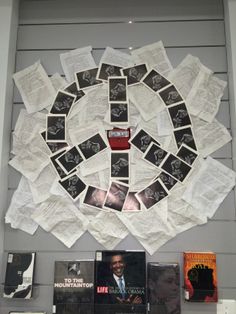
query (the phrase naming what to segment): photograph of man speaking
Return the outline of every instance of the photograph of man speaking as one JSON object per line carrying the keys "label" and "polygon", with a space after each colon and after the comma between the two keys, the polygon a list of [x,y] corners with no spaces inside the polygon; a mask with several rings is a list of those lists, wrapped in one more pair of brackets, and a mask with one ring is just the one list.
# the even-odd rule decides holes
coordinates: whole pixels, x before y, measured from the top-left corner
{"label": "photograph of man speaking", "polygon": [[[146,294],[145,279],[146,275],[145,258],[145,253],[140,251],[99,251],[97,256],[99,257],[96,261],[96,289],[95,301],[97,304],[110,305],[119,304],[121,309],[125,307],[131,313],[143,313],[139,311],[146,303]],[[111,310],[112,306],[110,306]]]}

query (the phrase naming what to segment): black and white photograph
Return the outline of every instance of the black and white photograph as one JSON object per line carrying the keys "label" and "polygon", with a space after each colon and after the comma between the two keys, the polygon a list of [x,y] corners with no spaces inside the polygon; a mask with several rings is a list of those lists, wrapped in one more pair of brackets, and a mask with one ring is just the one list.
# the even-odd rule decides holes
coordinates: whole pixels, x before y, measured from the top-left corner
{"label": "black and white photograph", "polygon": [[122,211],[126,198],[128,194],[129,188],[128,186],[122,183],[116,182],[112,181],[108,190],[104,205],[104,207],[114,210],[118,211]]}
{"label": "black and white photograph", "polygon": [[185,103],[182,103],[180,104],[169,107],[168,106],[168,110],[172,124],[174,128],[175,129],[186,126],[191,125],[191,120],[186,107]]}
{"label": "black and white photograph", "polygon": [[126,68],[121,70],[122,74],[127,77],[127,84],[130,85],[134,85],[140,83],[140,82],[144,76],[147,72],[148,71],[147,68],[146,64],[140,64],[132,67]]}
{"label": "black and white photograph", "polygon": [[76,96],[74,103],[75,102],[76,102],[81,99],[85,95],[84,91],[77,88],[77,85],[75,81],[73,81],[73,82],[69,84],[69,85],[64,88],[65,91],[72,94]]}
{"label": "black and white photograph", "polygon": [[99,67],[97,75],[97,79],[104,81],[108,81],[108,77],[114,77],[121,76],[121,67],[115,65],[103,63],[101,63]]}
{"label": "black and white photograph", "polygon": [[153,165],[157,167],[159,167],[161,163],[162,163],[166,156],[167,156],[168,152],[160,147],[161,146],[154,144],[156,143],[151,143],[146,151],[144,156],[143,157],[144,160],[147,161]]}
{"label": "black and white photograph", "polygon": [[146,209],[150,209],[151,208],[158,203],[163,199],[168,196],[168,191],[164,185],[160,180],[161,179],[158,179],[152,183],[142,190],[137,193],[136,192],[136,196],[140,202],[144,205]]}
{"label": "black and white photograph", "polygon": [[198,153],[189,147],[184,144],[182,144],[179,149],[176,155],[181,159],[190,165],[192,165],[197,158],[198,157]]}
{"label": "black and white photograph", "polygon": [[192,128],[190,127],[186,127],[176,130],[173,131],[175,140],[178,148],[183,144],[184,144],[196,151],[197,151],[196,143],[195,142]]}
{"label": "black and white photograph", "polygon": [[86,184],[79,178],[77,174],[72,174],[72,175],[64,179],[65,180],[60,180],[58,181],[59,183],[64,189],[73,201],[76,201],[79,197],[81,193],[85,190],[86,186]]}
{"label": "black and white photograph", "polygon": [[129,184],[129,180],[122,179],[118,179],[117,181],[123,183],[127,185]]}
{"label": "black and white photograph", "polygon": [[97,80],[97,76],[98,68],[93,68],[87,70],[75,73],[75,77],[77,84],[78,89],[84,89],[101,84],[102,84],[102,82],[101,80]]}
{"label": "black and white photograph", "polygon": [[108,93],[109,93],[108,97],[108,101],[111,102],[119,102],[117,103],[123,102],[127,103],[128,102],[127,89],[127,77],[109,77],[108,80]]}
{"label": "black and white photograph", "polygon": [[115,151],[111,151],[110,156],[110,177],[113,179],[118,179],[116,178],[123,179],[129,178],[130,173],[129,158],[129,152]]}
{"label": "black and white photograph", "polygon": [[158,177],[162,182],[168,190],[168,191],[172,189],[178,181],[168,174],[164,172],[161,172]]}
{"label": "black and white photograph", "polygon": [[165,104],[167,106],[180,102],[184,101],[183,100],[182,96],[180,94],[177,89],[176,89],[174,85],[172,85],[159,92],[159,94],[161,98]]}
{"label": "black and white photograph", "polygon": [[60,179],[62,179],[66,177],[68,175],[62,167],[58,164],[57,159],[66,152],[65,148],[63,151],[63,149],[55,153],[50,156],[50,160],[56,172],[56,173]]}
{"label": "black and white photograph", "polygon": [[52,154],[68,146],[68,143],[64,142],[47,142],[46,139],[46,131],[41,132],[40,134],[42,137],[45,143],[51,152]]}
{"label": "black and white photograph", "polygon": [[128,103],[109,103],[110,122],[112,125],[112,123],[117,124],[127,124],[129,121],[129,110]]}
{"label": "black and white photograph", "polygon": [[128,194],[123,207],[122,212],[131,212],[140,211],[141,209],[141,205],[139,201],[138,200],[135,195],[137,192],[130,191]]}
{"label": "black and white photograph", "polygon": [[100,188],[89,185],[87,188],[87,190],[84,198],[83,203],[91,207],[94,207],[99,209],[103,209],[103,206],[107,192],[107,191],[104,190]]}
{"label": "black and white photograph", "polygon": [[141,129],[130,139],[130,143],[136,148],[143,153],[146,151],[151,142],[153,142],[157,144],[157,145],[161,145],[149,134],[148,133],[148,132],[143,129]]}
{"label": "black and white photograph", "polygon": [[47,116],[46,125],[46,141],[49,142],[66,142],[66,116],[65,114],[57,115],[48,114]]}
{"label": "black and white photograph", "polygon": [[152,70],[143,78],[142,82],[149,88],[153,91],[156,92],[161,90],[167,86],[171,84],[166,78],[156,71],[154,70]]}
{"label": "black and white photograph", "polygon": [[83,160],[83,158],[78,150],[76,146],[74,146],[68,150],[59,157],[58,157],[56,161],[60,166],[67,174],[69,173],[79,165]]}
{"label": "black and white photograph", "polygon": [[50,112],[52,114],[65,114],[66,116],[68,115],[73,104],[76,98],[76,96],[71,94],[64,91],[61,91],[59,90],[53,102]]}
{"label": "black and white photograph", "polygon": [[78,145],[79,148],[83,156],[86,160],[92,157],[98,153],[102,151],[107,148],[107,146],[101,135],[98,133]]}
{"label": "black and white photograph", "polygon": [[163,170],[172,176],[177,180],[181,182],[183,182],[189,174],[191,170],[192,169],[190,165],[189,165],[179,158],[174,155],[170,153],[161,166],[162,171]]}

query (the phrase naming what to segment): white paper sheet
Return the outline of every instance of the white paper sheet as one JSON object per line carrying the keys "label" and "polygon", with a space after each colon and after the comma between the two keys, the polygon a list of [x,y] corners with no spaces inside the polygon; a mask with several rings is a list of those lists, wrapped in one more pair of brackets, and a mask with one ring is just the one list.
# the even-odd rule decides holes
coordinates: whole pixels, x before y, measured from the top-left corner
{"label": "white paper sheet", "polygon": [[53,74],[50,78],[50,79],[54,88],[56,92],[60,89],[62,89],[68,85],[68,82],[58,73]]}
{"label": "white paper sheet", "polygon": [[204,162],[198,173],[189,185],[182,196],[183,201],[184,200],[197,210],[201,214],[210,218],[214,215],[217,209],[231,190],[235,185],[236,173],[219,162],[210,157],[208,157]]}
{"label": "white paper sheet", "polygon": [[191,90],[196,79],[201,69],[206,67],[203,66],[198,58],[188,54],[178,66],[169,73],[168,77],[173,83],[179,91],[184,98],[186,98]]}
{"label": "white paper sheet", "polygon": [[114,65],[126,68],[126,67],[130,67],[134,65],[134,62],[132,56],[126,53],[120,51],[116,49],[116,50],[110,47],[106,47],[106,48],[101,58],[100,62]]}
{"label": "white paper sheet", "polygon": [[84,215],[79,211],[69,198],[52,197],[46,201],[40,206],[39,210],[32,215],[32,219],[40,225],[45,231],[50,232],[69,248],[80,238],[87,229],[88,221]]}
{"label": "white paper sheet", "polygon": [[66,78],[66,79],[69,83],[73,81],[74,79],[74,73],[83,71],[89,68],[95,68],[96,64],[91,53],[92,49],[92,47],[90,46],[86,46],[81,48],[75,49],[65,53],[60,54],[60,58],[63,70],[65,74]]}
{"label": "white paper sheet", "polygon": [[43,141],[42,137],[38,133],[31,142],[27,145],[22,147],[17,156],[13,157],[9,162],[10,165],[17,170],[27,178],[31,181],[34,182],[37,178],[43,169],[48,165],[50,161],[48,157],[48,150],[46,146]]}
{"label": "white paper sheet", "polygon": [[132,50],[131,53],[134,59],[136,64],[145,63],[147,64],[150,69],[153,68],[158,71],[161,75],[167,76],[169,72],[173,69],[169,59],[167,55],[162,41],[161,41],[151,44],[147,45],[135,50]]}
{"label": "white paper sheet", "polygon": [[117,217],[115,213],[109,212],[101,212],[92,220],[88,226],[88,230],[97,241],[104,246],[107,250],[111,250],[115,248],[120,242],[122,240],[128,235],[128,231],[126,227],[124,225]]}
{"label": "white paper sheet", "polygon": [[13,134],[13,145],[12,150],[11,152],[16,155],[21,151],[22,147],[30,143],[34,138],[37,134],[45,129],[45,124],[46,114],[44,113],[39,112],[34,114],[28,114],[25,109],[21,109],[21,110],[18,117]]}
{"label": "white paper sheet", "polygon": [[217,114],[222,96],[223,96],[224,90],[227,84],[225,81],[221,80],[215,76],[213,74],[210,70],[205,68],[205,71],[201,70],[198,76],[193,85],[191,90],[186,99],[186,103],[190,114],[197,116],[202,119],[208,122],[212,122]]}
{"label": "white paper sheet", "polygon": [[161,172],[154,166],[149,166],[146,161],[137,158],[135,164],[131,164],[131,171],[130,186],[130,190],[134,191],[138,191],[144,189],[148,184],[149,186],[150,182]]}
{"label": "white paper sheet", "polygon": [[15,83],[21,95],[23,101],[26,107],[27,113],[33,113],[41,110],[49,106],[54,98],[55,90],[46,72],[39,61],[34,64],[28,67],[23,70],[16,73],[13,76]]}
{"label": "white paper sheet", "polygon": [[144,120],[147,121],[152,119],[161,111],[165,109],[165,106],[160,97],[147,88],[143,83],[141,83],[136,85],[128,87],[129,98],[137,108],[141,115]]}
{"label": "white paper sheet", "polygon": [[71,113],[70,114],[69,119],[75,120],[69,122],[69,128],[71,124],[83,125],[87,124],[92,121],[97,120],[103,120],[106,113],[108,109],[108,88],[107,84],[104,84],[88,92],[86,96],[84,96],[75,108],[73,108]]}
{"label": "white paper sheet", "polygon": [[173,131],[173,127],[171,123],[170,118],[166,109],[163,110],[157,114],[157,121],[158,135],[161,136],[166,136],[171,135]]}
{"label": "white paper sheet", "polygon": [[196,117],[192,116],[193,127],[194,133],[194,138],[196,142],[197,148],[200,154],[204,157],[206,157],[214,152],[226,144],[231,141],[232,138],[228,130],[220,123],[215,119],[214,119],[212,123],[208,123]]}
{"label": "white paper sheet", "polygon": [[176,235],[170,224],[164,220],[161,213],[166,211],[167,202],[164,201],[159,204],[155,206],[149,211],[143,211],[136,213],[121,213],[116,215],[125,225],[129,230],[131,234],[137,238],[137,239],[150,255],[154,254],[156,251],[170,239]]}
{"label": "white paper sheet", "polygon": [[10,223],[12,228],[21,230],[30,234],[34,234],[38,227],[38,224],[32,220],[31,215],[37,208],[39,206],[34,204],[32,196],[27,179],[22,176],[18,186],[12,197],[11,202],[7,211],[5,218],[5,223]]}
{"label": "white paper sheet", "polygon": [[56,177],[56,175],[53,169],[51,164],[44,168],[38,177],[34,182],[29,181],[29,183],[34,203],[37,204],[42,202],[48,199],[51,195],[50,190],[53,183]]}

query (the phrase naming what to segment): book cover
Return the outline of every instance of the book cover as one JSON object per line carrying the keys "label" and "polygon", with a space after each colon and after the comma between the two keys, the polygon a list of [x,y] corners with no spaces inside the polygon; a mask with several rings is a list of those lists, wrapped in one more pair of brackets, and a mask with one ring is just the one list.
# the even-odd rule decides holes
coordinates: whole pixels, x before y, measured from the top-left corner
{"label": "book cover", "polygon": [[95,314],[112,314],[135,313],[146,313],[146,265],[145,252],[141,251],[96,251],[95,274]]}
{"label": "book cover", "polygon": [[209,252],[184,252],[184,274],[185,296],[185,300],[193,302],[218,302],[217,283],[216,258],[215,253]]}
{"label": "book cover", "polygon": [[88,260],[71,260],[69,261],[55,261],[54,278],[54,288],[53,309],[53,313],[60,314],[93,314],[94,294],[94,261]]}
{"label": "book cover", "polygon": [[22,252],[20,253],[16,252],[8,253],[8,257],[7,262],[5,279],[3,297],[8,298],[15,298],[30,299],[32,296],[33,278],[35,261],[36,253],[32,252]]}
{"label": "book cover", "polygon": [[148,263],[147,268],[147,280],[148,302],[150,314],[158,314],[156,313],[165,314],[180,314],[181,312],[180,284],[180,271],[178,263]]}

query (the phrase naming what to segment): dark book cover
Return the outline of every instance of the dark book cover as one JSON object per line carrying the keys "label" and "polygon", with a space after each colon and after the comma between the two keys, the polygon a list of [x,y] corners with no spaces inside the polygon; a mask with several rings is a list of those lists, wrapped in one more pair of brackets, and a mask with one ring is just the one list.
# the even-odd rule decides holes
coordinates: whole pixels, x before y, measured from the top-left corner
{"label": "dark book cover", "polygon": [[32,252],[22,252],[20,253],[16,252],[8,253],[8,257],[7,262],[5,279],[3,297],[8,298],[15,298],[30,299],[32,296],[33,280],[35,261],[36,253]]}
{"label": "dark book cover", "polygon": [[95,314],[110,314],[139,313],[146,314],[146,263],[145,252],[141,251],[96,251],[95,274]]}
{"label": "dark book cover", "polygon": [[209,252],[184,252],[184,276],[185,296],[185,300],[192,302],[218,302],[217,282],[216,259],[215,253]]}
{"label": "dark book cover", "polygon": [[180,271],[178,263],[148,263],[147,270],[148,303],[149,307],[150,314],[181,314],[180,284]]}
{"label": "dark book cover", "polygon": [[53,313],[60,314],[93,314],[94,294],[94,261],[88,260],[71,260],[69,261],[55,261],[54,280],[54,288],[53,309]]}

